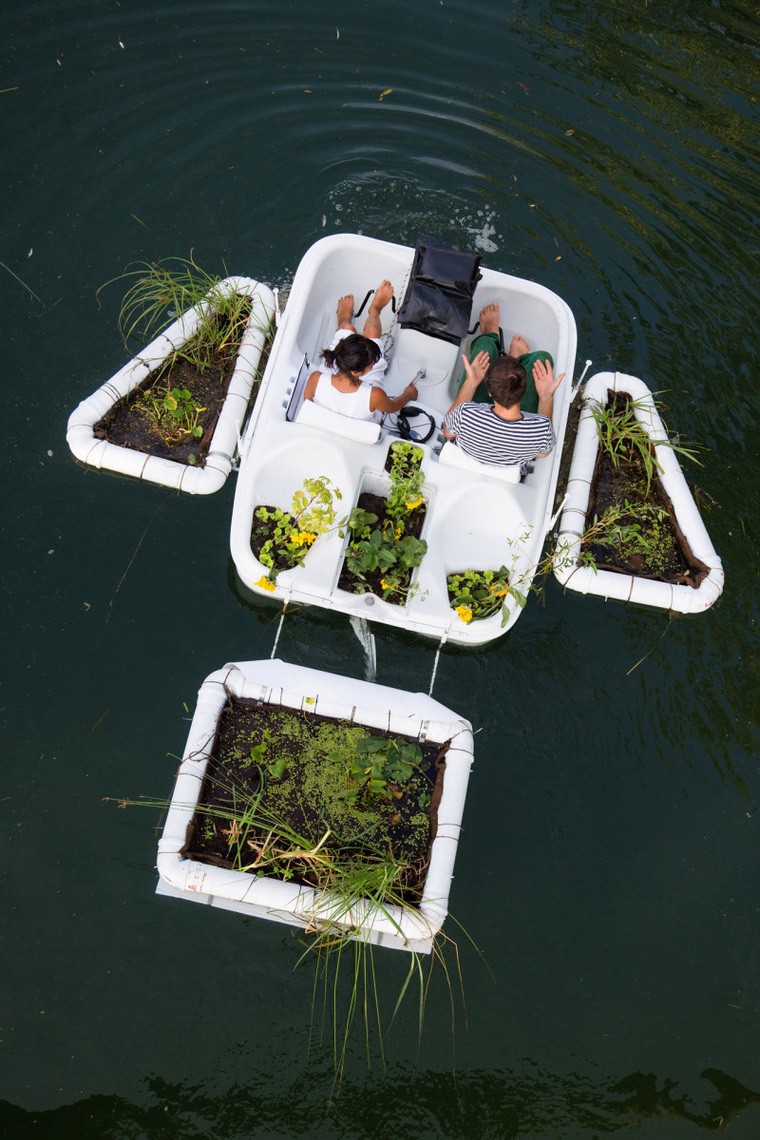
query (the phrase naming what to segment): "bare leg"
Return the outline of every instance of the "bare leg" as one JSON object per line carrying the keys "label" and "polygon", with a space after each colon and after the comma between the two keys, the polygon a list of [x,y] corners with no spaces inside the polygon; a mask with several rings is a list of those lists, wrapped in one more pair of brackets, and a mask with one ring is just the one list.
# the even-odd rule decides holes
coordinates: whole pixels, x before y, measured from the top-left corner
{"label": "bare leg", "polygon": [[353,323],[354,298],[353,294],[348,294],[340,297],[337,306],[337,328],[342,329],[349,330],[354,333],[357,331]]}
{"label": "bare leg", "polygon": [[389,303],[393,294],[393,285],[388,279],[384,279],[377,287],[369,307],[368,313],[363,330],[363,335],[378,340],[382,335],[382,326],[381,315],[383,310]]}

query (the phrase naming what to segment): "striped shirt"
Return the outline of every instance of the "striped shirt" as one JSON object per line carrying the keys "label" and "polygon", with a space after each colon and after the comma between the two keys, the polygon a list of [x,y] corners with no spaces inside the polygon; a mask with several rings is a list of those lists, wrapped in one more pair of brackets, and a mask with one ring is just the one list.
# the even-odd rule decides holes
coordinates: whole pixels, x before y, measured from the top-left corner
{"label": "striped shirt", "polygon": [[550,418],[537,413],[523,412],[519,420],[504,420],[495,413],[491,405],[466,401],[445,415],[444,426],[455,436],[457,444],[465,453],[482,462],[495,464],[510,465],[519,463],[523,472],[528,462],[540,454],[551,451],[557,442]]}

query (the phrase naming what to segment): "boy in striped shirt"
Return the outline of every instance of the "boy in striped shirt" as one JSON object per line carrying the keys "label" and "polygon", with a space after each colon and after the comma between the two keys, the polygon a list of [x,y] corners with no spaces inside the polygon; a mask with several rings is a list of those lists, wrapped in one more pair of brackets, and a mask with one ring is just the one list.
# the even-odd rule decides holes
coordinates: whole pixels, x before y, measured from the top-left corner
{"label": "boy in striped shirt", "polygon": [[[521,336],[512,337],[509,355],[498,355],[499,309],[497,303],[484,307],[480,314],[481,340],[495,335],[494,350],[487,343],[484,350],[476,352],[471,362],[463,355],[465,377],[458,395],[444,418],[444,436],[455,441],[465,453],[482,462],[503,465],[519,464],[523,474],[530,460],[548,455],[555,446],[556,439],[551,422],[554,393],[564,377],[564,372],[555,378],[551,358],[546,353],[534,354],[524,362],[531,366],[537,399],[537,412],[521,411],[521,402],[525,394],[528,380],[525,366],[519,358],[525,358],[529,352],[528,342]],[[477,401],[476,393],[483,380],[491,403]]]}

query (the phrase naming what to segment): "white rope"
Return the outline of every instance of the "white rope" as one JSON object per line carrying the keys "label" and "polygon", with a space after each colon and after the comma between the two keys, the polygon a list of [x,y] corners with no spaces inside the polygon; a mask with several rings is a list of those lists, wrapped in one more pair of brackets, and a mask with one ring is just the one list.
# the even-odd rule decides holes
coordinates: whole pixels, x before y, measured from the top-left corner
{"label": "white rope", "polygon": [[432,695],[434,685],[438,667],[441,651],[447,639],[448,630],[443,635],[439,644],[436,654],[428,693],[428,697]]}
{"label": "white rope", "polygon": [[356,616],[350,616],[350,624],[364,651],[365,659],[365,681],[374,682],[376,677],[376,643],[374,635],[371,631],[367,620]]}
{"label": "white rope", "polygon": [[287,608],[287,602],[286,602],[281,613],[272,651],[270,655],[270,659],[274,659],[278,644]]}

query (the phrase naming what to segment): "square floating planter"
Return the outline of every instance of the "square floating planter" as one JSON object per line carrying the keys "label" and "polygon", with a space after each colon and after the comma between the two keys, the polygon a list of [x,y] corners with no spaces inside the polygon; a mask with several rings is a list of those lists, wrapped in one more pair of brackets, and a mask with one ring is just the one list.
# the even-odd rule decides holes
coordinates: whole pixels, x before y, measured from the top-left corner
{"label": "square floating planter", "polygon": [[[202,686],[158,850],[158,894],[182,898],[315,931],[329,929],[366,942],[428,954],[445,919],[473,752],[471,724],[430,697],[271,660],[228,664],[210,675]],[[388,740],[418,742],[425,751],[443,755],[431,801],[420,884],[407,901],[378,902],[376,898],[339,896],[333,889],[309,885],[302,875],[274,872],[265,841],[242,844],[245,810],[239,812],[243,825],[226,817],[224,833],[239,854],[244,846],[245,858],[223,866],[195,857],[200,819],[211,832],[215,827],[213,809],[209,808],[209,781],[224,786],[226,766],[220,743],[220,720],[234,702],[293,719],[293,733],[317,723],[328,725],[328,732],[349,732],[380,746]],[[264,733],[242,762],[259,764],[266,780],[276,781],[278,753],[274,747],[267,756]],[[385,789],[380,778],[380,795],[385,791],[394,822],[396,797],[403,801],[402,777],[392,774]],[[316,861],[329,836],[310,837],[307,855]],[[374,770],[369,752],[366,771]],[[241,751],[237,748],[235,762],[240,763]],[[393,843],[389,830],[386,849]],[[355,812],[360,819],[360,799]]]}
{"label": "square floating planter", "polygon": [[250,298],[251,308],[219,414],[203,457],[196,465],[162,454],[151,454],[150,449],[138,450],[102,438],[96,426],[117,407],[132,398],[150,377],[195,337],[202,322],[204,302],[184,313],[128,363],[78,406],[70,415],[67,428],[67,441],[74,456],[88,466],[129,476],[193,494],[210,494],[220,489],[229,475],[253,388],[254,379],[265,345],[275,309],[274,295],[268,287],[248,277],[223,278],[214,289],[220,293],[227,292]]}

